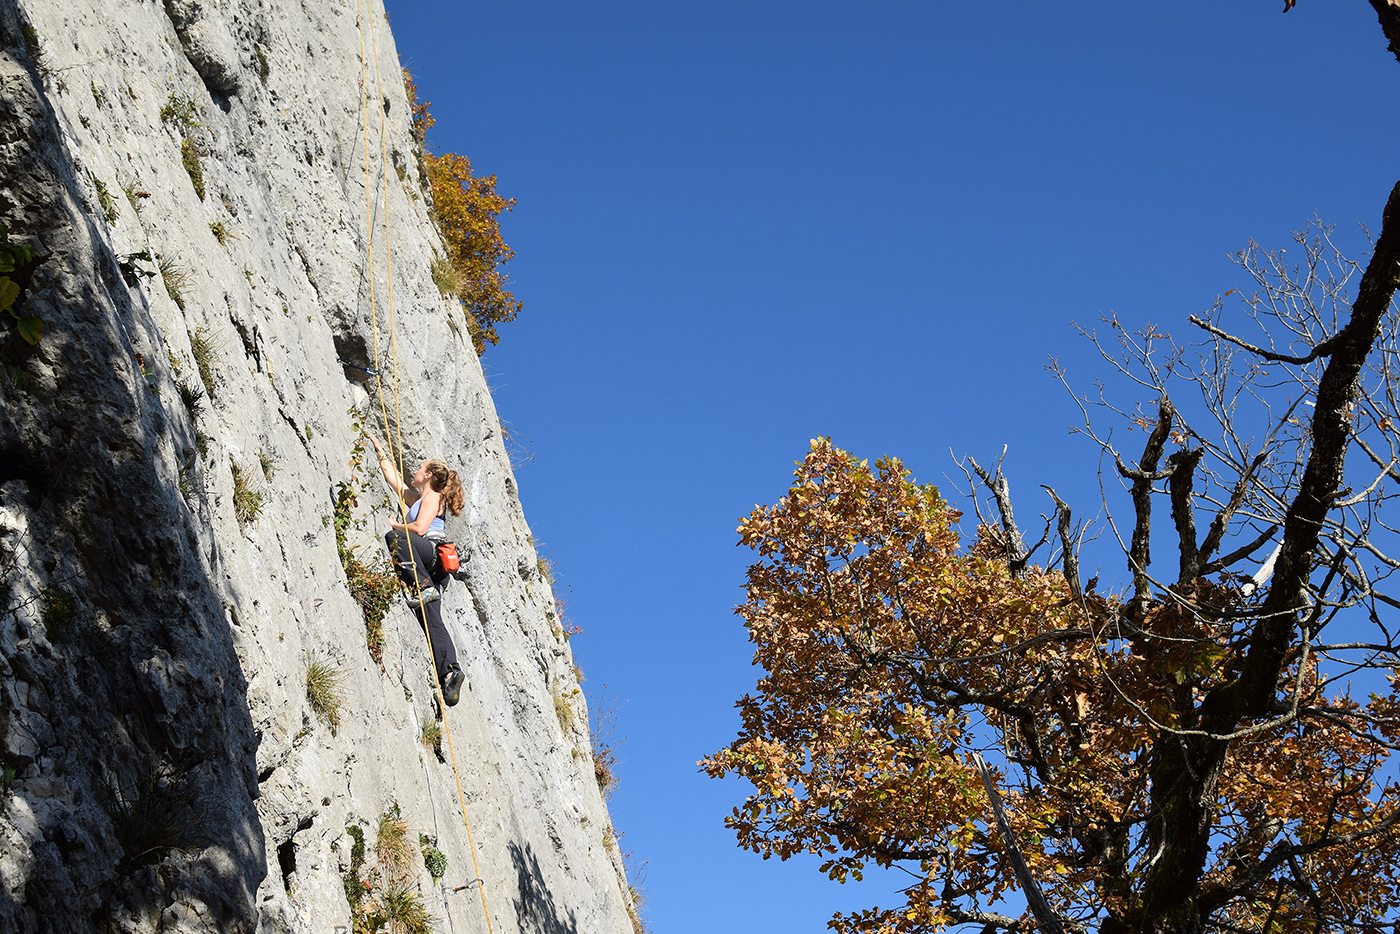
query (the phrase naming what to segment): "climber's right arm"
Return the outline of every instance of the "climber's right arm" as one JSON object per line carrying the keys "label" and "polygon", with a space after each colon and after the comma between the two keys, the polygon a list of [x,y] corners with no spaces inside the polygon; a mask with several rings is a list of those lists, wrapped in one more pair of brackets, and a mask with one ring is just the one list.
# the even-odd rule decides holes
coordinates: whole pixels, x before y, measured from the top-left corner
{"label": "climber's right arm", "polygon": [[379,465],[385,481],[388,486],[403,500],[405,485],[399,471],[395,467],[378,440],[375,436],[369,435],[370,440],[376,452]]}

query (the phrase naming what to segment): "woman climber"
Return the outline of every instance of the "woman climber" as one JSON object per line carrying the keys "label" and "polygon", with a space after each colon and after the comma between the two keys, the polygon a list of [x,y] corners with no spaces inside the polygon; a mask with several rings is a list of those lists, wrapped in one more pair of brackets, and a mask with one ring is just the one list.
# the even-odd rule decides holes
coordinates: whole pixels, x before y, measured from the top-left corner
{"label": "woman climber", "polygon": [[451,575],[438,569],[436,541],[445,539],[445,512],[450,509],[454,516],[460,515],[465,498],[458,474],[440,460],[425,460],[406,485],[378,440],[371,437],[385,481],[408,509],[405,523],[394,521],[384,537],[401,581],[407,589],[409,605],[418,611],[430,639],[436,671],[441,681],[444,702],[451,707],[458,702],[465,677],[458,665],[455,647],[441,619],[440,591],[451,580]]}

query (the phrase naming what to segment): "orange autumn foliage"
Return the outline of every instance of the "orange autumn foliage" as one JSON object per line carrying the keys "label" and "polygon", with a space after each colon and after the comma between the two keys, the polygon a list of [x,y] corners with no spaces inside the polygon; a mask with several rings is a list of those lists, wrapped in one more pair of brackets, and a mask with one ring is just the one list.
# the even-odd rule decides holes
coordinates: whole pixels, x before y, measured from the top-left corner
{"label": "orange autumn foliage", "polygon": [[427,101],[418,101],[416,86],[407,70],[403,71],[412,117],[413,132],[421,150],[422,167],[431,192],[433,217],[444,240],[447,258],[456,271],[456,293],[462,302],[476,351],[482,353],[487,343],[498,344],[497,323],[514,320],[523,306],[507,288],[508,277],[502,268],[515,254],[505,242],[500,231],[499,215],[512,210],[517,203],[496,193],[497,176],[474,176],[469,158],[453,153],[433,154],[426,149],[426,133],[435,123]]}
{"label": "orange autumn foliage", "polygon": [[1388,931],[1400,893],[1397,871],[1400,789],[1384,772],[1397,721],[1395,688],[1363,705],[1325,687],[1312,660],[1286,665],[1276,685],[1282,710],[1296,694],[1301,712],[1234,738],[1217,783],[1202,874],[1184,883],[1180,905],[1144,906],[1140,901],[1175,815],[1161,810],[1162,792],[1193,766],[1181,754],[1200,700],[1235,679],[1247,640],[1236,612],[1251,603],[1235,584],[1201,579],[1143,610],[1132,639],[1117,628],[1123,603],[1091,592],[1077,602],[1061,572],[1031,568],[1013,575],[997,532],[983,527],[969,544],[957,532],[959,513],[891,458],[869,464],[821,439],[814,441],[787,494],[775,506],[759,507],[739,525],[740,542],[757,551],[739,609],[763,673],[754,691],[737,702],[743,723],[737,740],[700,763],[713,778],[736,774],[754,790],[727,820],[741,846],[767,857],[818,854],[830,879],[858,879],[870,864],[909,872],[899,904],[836,915],[829,927],[842,933],[921,934],[969,924],[973,930],[1034,931],[1035,918],[998,911],[998,900],[1021,886],[992,818],[973,753],[989,761],[1027,867],[1070,931]]}

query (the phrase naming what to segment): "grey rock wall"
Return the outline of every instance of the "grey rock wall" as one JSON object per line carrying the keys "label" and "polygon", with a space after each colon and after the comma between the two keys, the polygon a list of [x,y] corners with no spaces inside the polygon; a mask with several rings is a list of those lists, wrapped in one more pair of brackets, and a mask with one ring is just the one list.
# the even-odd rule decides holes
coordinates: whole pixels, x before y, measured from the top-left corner
{"label": "grey rock wall", "polygon": [[[0,0],[0,221],[44,256],[23,308],[47,328],[37,348],[0,322],[0,760],[0,931],[348,931],[352,925],[344,882],[355,844],[346,827],[362,828],[371,870],[379,817],[397,804],[413,842],[426,833],[448,858],[441,884],[415,859],[408,885],[422,895],[437,931],[485,932],[482,893],[496,932],[631,932],[631,899],[590,758],[586,710],[548,580],[540,573],[491,397],[460,315],[434,288],[429,267],[439,241],[429,219],[392,37],[378,0],[359,12],[348,0],[274,4],[257,0]],[[411,461],[437,455],[461,471],[469,506],[448,528],[464,552],[464,580],[448,588],[442,605],[470,685],[445,718],[460,775],[420,742],[423,726],[438,717],[424,635],[401,599],[389,611],[382,667],[370,657],[361,610],[348,591],[331,524],[336,486],[348,480],[360,422],[384,431],[374,379],[355,367],[389,366],[392,332],[397,348],[397,394],[387,385]],[[378,486],[360,495],[349,540],[374,564],[391,513]],[[307,702],[306,671],[311,659],[341,670],[343,702],[336,731]],[[192,407],[179,391],[200,386],[196,351],[209,349],[213,393]],[[367,208],[360,47],[366,47],[371,197]],[[261,504],[246,522],[235,513],[235,473]],[[183,137],[198,156],[203,198],[185,164]],[[179,301],[151,271],[159,261],[173,274]],[[372,300],[366,214],[375,222]],[[462,806],[475,839],[475,869]]]}

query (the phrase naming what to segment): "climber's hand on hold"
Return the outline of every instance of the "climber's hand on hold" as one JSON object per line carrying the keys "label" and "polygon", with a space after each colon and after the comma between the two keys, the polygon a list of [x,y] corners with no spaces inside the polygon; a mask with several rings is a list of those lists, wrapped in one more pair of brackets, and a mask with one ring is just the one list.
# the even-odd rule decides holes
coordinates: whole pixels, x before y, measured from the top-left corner
{"label": "climber's hand on hold", "polygon": [[384,478],[390,489],[402,499],[404,495],[404,483],[399,471],[394,466],[380,442],[374,435],[370,434],[368,437],[376,452],[378,463]]}

